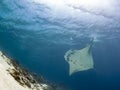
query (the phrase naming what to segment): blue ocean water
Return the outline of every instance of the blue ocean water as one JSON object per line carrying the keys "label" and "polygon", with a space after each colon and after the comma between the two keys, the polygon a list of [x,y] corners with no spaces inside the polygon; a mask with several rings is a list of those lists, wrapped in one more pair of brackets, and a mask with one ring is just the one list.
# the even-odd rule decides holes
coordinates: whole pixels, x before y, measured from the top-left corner
{"label": "blue ocean water", "polygon": [[[113,17],[112,20],[107,17],[95,16],[92,14],[88,15],[88,19],[93,18],[93,23],[88,20],[78,17],[76,18],[80,20],[74,21],[73,17],[67,18],[69,17],[57,16],[60,14],[57,14],[56,17],[53,15],[60,12],[55,13],[51,11],[52,9],[42,3],[37,3],[32,0],[31,1],[27,0],[18,0],[20,1],[12,0],[1,0],[0,3],[0,49],[5,52],[11,57],[19,61],[23,66],[27,68],[31,71],[42,75],[51,82],[58,83],[67,87],[71,88],[71,90],[120,90],[120,44],[120,23],[119,19],[120,17],[116,16]],[[64,59],[64,54],[70,49],[79,49],[85,46],[90,43],[91,38],[95,38],[94,44],[92,49],[94,61],[94,69],[89,70],[75,73],[71,76],[68,75],[69,71],[69,67],[68,63]],[[80,17],[84,17],[84,12],[80,12],[82,16]]]}

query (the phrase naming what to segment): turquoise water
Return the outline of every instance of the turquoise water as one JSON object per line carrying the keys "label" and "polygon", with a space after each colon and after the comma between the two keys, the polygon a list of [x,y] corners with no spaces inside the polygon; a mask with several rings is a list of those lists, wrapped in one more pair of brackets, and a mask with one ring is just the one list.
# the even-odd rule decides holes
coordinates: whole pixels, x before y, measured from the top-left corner
{"label": "turquoise water", "polygon": [[[106,15],[97,15],[93,13],[86,14],[84,11],[80,12],[79,16],[71,16],[67,11],[64,15],[64,11],[52,12],[55,11],[48,6],[42,3],[37,3],[32,0],[31,1],[27,0],[18,0],[20,1],[12,0],[1,0],[0,3],[0,49],[5,52],[13,58],[17,60],[24,66],[29,69],[29,70],[42,75],[50,81],[53,82],[58,83],[67,87],[69,87],[73,90],[120,90],[119,82],[120,83],[120,46],[119,48],[120,40],[120,20],[119,22],[120,17],[116,14],[110,17]],[[76,73],[71,76],[68,75],[69,67],[68,63],[64,59],[64,54],[70,49],[78,49],[83,48],[86,44],[90,43],[91,38],[94,38],[94,44],[92,49],[93,53],[94,63],[94,69],[89,70]]]}

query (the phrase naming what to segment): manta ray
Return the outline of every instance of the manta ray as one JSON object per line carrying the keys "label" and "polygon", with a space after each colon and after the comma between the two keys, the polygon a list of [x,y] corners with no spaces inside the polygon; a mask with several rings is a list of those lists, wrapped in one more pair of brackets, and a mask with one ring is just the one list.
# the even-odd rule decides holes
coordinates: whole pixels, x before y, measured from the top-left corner
{"label": "manta ray", "polygon": [[67,62],[68,62],[69,66],[69,75],[71,75],[77,72],[91,69],[94,67],[93,59],[92,54],[92,47],[93,43],[89,43],[91,44],[85,45],[87,46],[79,50],[69,50],[65,53],[64,57]]}

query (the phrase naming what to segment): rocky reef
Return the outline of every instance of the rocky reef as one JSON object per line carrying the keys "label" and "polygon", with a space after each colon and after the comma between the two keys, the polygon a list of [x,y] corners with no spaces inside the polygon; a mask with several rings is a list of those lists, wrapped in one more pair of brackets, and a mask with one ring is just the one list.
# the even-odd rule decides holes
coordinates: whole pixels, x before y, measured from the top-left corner
{"label": "rocky reef", "polygon": [[1,90],[66,90],[66,89],[56,84],[53,84],[49,82],[45,79],[44,80],[43,76],[32,73],[26,69],[24,68],[14,60],[6,55],[2,52],[0,50],[0,78],[1,76],[0,82],[0,86]]}

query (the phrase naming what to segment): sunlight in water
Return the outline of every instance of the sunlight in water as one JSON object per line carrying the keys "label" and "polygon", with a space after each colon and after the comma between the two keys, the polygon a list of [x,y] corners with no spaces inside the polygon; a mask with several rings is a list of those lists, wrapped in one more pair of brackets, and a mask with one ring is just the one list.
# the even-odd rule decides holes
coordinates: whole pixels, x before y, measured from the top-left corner
{"label": "sunlight in water", "polygon": [[110,7],[110,1],[112,0],[103,0],[105,1],[101,0],[51,0],[53,1],[49,0],[33,0],[34,2],[48,5],[56,6],[60,8],[62,7],[60,6],[66,5],[70,5],[77,6],[82,5],[84,8],[84,6],[88,8],[94,7],[99,8],[106,8]]}

